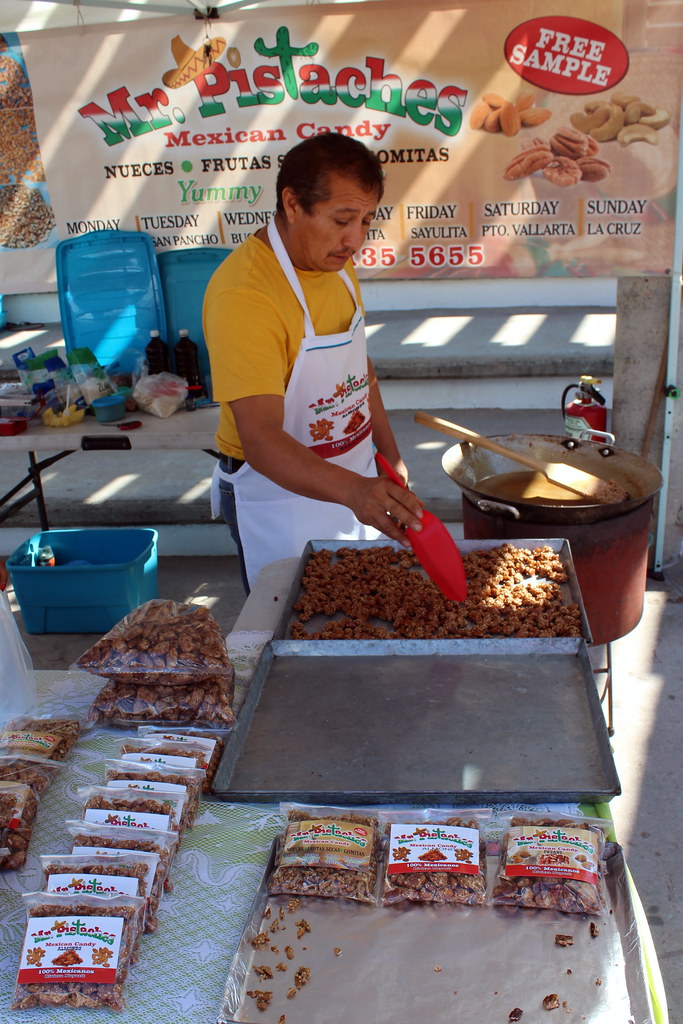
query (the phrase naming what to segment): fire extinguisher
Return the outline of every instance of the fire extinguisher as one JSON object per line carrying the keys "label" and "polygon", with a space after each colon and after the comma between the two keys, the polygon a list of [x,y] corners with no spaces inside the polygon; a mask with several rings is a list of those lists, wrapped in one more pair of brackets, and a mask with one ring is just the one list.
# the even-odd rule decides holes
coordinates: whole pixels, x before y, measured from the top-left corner
{"label": "fire extinguisher", "polygon": [[[597,385],[601,384],[601,380],[588,375],[582,375],[578,384],[574,383],[567,386],[562,393],[561,406],[565,427],[565,432],[570,436],[580,438],[583,432],[590,430],[600,431],[603,435],[607,429],[607,417],[606,400],[604,396],[598,389]],[[565,405],[568,392],[573,388],[578,388],[573,399],[569,404]],[[589,440],[600,440],[603,438],[590,436]]]}

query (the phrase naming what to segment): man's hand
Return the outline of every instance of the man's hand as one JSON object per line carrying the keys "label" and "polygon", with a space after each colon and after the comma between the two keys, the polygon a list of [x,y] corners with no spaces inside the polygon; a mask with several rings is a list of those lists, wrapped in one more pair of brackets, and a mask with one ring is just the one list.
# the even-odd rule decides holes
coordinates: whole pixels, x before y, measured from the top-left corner
{"label": "man's hand", "polygon": [[[283,431],[284,402],[281,396],[262,395],[236,400],[231,405],[246,460],[252,468],[286,489],[307,497],[347,505],[363,524],[374,527],[409,549],[410,543],[403,531],[406,526],[420,531],[421,503],[415,494],[391,482],[386,476],[366,477],[326,461]],[[407,480],[407,472],[398,453],[389,452],[389,460],[402,478]]]}
{"label": "man's hand", "polygon": [[411,545],[404,531],[407,526],[419,532],[422,528],[421,520],[422,512],[421,502],[414,493],[401,487],[384,475],[374,478],[358,477],[352,496],[350,507],[360,522],[376,528],[408,549]]}

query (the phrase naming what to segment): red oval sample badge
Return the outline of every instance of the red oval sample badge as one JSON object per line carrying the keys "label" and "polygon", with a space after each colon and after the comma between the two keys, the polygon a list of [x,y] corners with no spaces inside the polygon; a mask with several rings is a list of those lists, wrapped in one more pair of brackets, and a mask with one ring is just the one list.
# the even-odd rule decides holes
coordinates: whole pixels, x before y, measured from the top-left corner
{"label": "red oval sample badge", "polygon": [[620,39],[604,27],[583,19],[561,16],[546,16],[532,19],[516,27],[507,37],[504,48],[505,56],[512,69],[526,81],[549,92],[577,95],[596,93],[612,88],[620,82],[628,70],[629,62],[628,52]]}

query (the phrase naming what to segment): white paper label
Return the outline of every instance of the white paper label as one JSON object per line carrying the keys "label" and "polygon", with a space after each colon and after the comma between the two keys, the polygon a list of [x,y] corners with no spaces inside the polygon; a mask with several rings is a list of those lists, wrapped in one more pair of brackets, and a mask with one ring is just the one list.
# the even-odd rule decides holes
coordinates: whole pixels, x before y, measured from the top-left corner
{"label": "white paper label", "polygon": [[113,984],[116,979],[116,972],[124,924],[124,918],[93,916],[65,916],[60,913],[58,917],[30,917],[21,953],[18,980],[19,984],[86,982],[101,984]]}
{"label": "white paper label", "polygon": [[142,812],[95,808],[87,808],[83,820],[100,824],[128,827],[136,829],[151,829],[167,831],[172,830],[170,815]]}

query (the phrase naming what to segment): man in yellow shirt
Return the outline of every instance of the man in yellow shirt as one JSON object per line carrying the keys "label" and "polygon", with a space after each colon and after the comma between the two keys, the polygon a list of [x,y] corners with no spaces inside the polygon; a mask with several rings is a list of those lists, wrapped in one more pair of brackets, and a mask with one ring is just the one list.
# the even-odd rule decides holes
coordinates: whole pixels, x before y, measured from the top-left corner
{"label": "man in yellow shirt", "polygon": [[285,156],[278,175],[276,213],[269,225],[252,235],[222,263],[209,282],[204,301],[204,331],[211,363],[213,393],[221,408],[216,441],[221,455],[214,474],[212,509],[217,516],[219,507],[237,544],[247,591],[262,568],[274,559],[299,556],[310,539],[376,539],[381,532],[409,547],[402,528],[421,529],[421,503],[413,493],[376,474],[374,448],[383,454],[407,483],[407,472],[393,436],[366,347],[360,292],[352,261],[353,253],[362,245],[383,193],[383,173],[377,157],[355,139],[332,132],[300,143]]}

